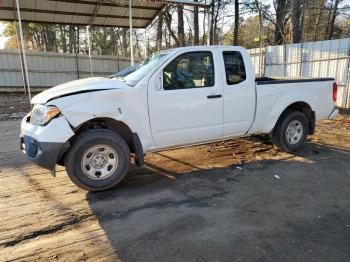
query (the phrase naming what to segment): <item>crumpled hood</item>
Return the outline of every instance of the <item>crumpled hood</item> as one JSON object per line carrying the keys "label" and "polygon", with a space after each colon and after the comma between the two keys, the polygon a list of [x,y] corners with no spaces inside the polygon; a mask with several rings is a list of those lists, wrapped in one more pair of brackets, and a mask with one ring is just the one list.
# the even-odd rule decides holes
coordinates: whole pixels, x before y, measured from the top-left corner
{"label": "crumpled hood", "polygon": [[101,77],[95,77],[93,78],[89,78],[78,80],[71,81],[54,87],[44,91],[33,97],[31,101],[32,104],[44,104],[51,100],[64,96],[82,93],[89,92],[104,90],[113,89],[121,89],[130,87],[121,81],[116,79],[109,79]]}

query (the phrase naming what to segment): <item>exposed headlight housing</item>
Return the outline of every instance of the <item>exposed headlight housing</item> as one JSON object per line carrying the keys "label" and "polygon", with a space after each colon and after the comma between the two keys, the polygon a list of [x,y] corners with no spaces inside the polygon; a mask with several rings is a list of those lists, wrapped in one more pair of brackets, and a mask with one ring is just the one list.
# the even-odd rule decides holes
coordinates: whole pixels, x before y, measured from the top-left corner
{"label": "exposed headlight housing", "polygon": [[47,124],[54,118],[60,115],[61,113],[55,106],[37,105],[35,105],[30,115],[30,123],[34,125],[41,126],[43,126]]}

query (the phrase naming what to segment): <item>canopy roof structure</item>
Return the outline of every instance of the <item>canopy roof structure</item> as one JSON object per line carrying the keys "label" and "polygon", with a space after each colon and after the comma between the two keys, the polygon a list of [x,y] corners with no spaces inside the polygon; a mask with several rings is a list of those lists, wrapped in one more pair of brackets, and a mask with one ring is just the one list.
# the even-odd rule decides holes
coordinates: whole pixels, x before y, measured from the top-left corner
{"label": "canopy roof structure", "polygon": [[[22,22],[44,23],[51,24],[66,24],[86,26],[88,38],[90,71],[93,76],[91,56],[90,34],[89,30],[91,26],[116,27],[128,27],[131,31],[135,28],[142,28],[147,29],[152,22],[167,4],[171,4],[197,6],[209,10],[212,5],[195,2],[191,0],[0,0],[0,21],[18,21],[18,29],[17,34],[19,45],[22,70],[23,83],[25,92],[28,91],[29,100],[31,100],[31,95],[26,55],[23,35]],[[130,52],[131,64],[134,65],[133,46],[133,38],[130,32]],[[209,20],[207,25],[210,26]]]}
{"label": "canopy roof structure", "polygon": [[[29,0],[20,0],[19,3],[21,14],[22,22],[50,23],[53,24],[63,24],[99,26],[120,27],[129,27],[129,0]],[[134,28],[147,28],[151,23],[160,11],[164,8],[166,4],[196,5],[203,8],[209,8],[208,4],[199,3],[191,1],[179,0],[132,0],[132,19]],[[15,0],[4,0],[0,2],[0,21],[12,21],[17,20]]]}

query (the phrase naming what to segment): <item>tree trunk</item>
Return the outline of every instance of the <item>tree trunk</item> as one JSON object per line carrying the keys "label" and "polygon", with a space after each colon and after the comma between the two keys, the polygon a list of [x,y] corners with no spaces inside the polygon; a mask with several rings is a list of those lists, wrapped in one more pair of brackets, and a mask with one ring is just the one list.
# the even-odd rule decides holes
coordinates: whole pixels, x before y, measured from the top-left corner
{"label": "tree trunk", "polygon": [[277,45],[281,44],[283,42],[284,28],[284,22],[286,14],[286,7],[287,1],[285,0],[277,0],[276,3],[276,16],[275,35],[274,44]]}
{"label": "tree trunk", "polygon": [[320,4],[320,5],[317,15],[316,20],[314,25],[313,34],[313,40],[316,41],[317,41],[317,36],[319,33],[319,29],[320,19],[323,11],[324,3],[322,0],[319,4]]}
{"label": "tree trunk", "polygon": [[[211,23],[210,28],[210,32],[208,32],[209,36],[209,41],[210,45],[214,45],[215,43],[215,39],[216,29],[215,25],[216,23],[216,19],[214,19],[218,16],[215,13],[215,5],[214,1],[211,2],[210,13],[210,21]],[[217,2],[220,3],[221,1],[221,0]]]}
{"label": "tree trunk", "polygon": [[184,27],[184,20],[183,7],[182,5],[178,5],[178,34],[179,46],[181,47],[185,46],[185,42]]}
{"label": "tree trunk", "polygon": [[[199,45],[199,19],[198,10],[198,6],[195,6],[194,9],[194,21],[193,19],[194,25],[194,31],[193,44],[195,45]],[[198,2],[198,0],[194,0],[194,2]]]}
{"label": "tree trunk", "polygon": [[204,18],[203,26],[203,30],[202,41],[202,45],[205,45],[206,43],[206,39],[207,41],[206,36],[206,32],[207,34],[206,30],[207,30],[206,22],[208,19],[207,20],[207,15],[210,15],[206,13],[208,12],[205,12],[204,15],[203,20]]}
{"label": "tree trunk", "polygon": [[66,26],[64,25],[59,25],[60,30],[61,44],[63,53],[67,53],[67,49],[66,34],[66,29],[65,31]]}
{"label": "tree trunk", "polygon": [[69,30],[68,28],[69,32],[68,36],[69,38],[69,53],[75,53],[75,49],[74,48],[76,40],[75,35],[75,26],[71,25],[69,25]]}
{"label": "tree trunk", "polygon": [[161,12],[158,17],[157,31],[156,38],[156,48],[158,52],[162,50],[162,44],[163,30],[162,32],[163,28],[163,16]]}
{"label": "tree trunk", "polygon": [[167,30],[165,30],[164,35],[165,41],[165,45],[166,49],[170,48],[170,44],[171,38],[170,34],[167,33]]}
{"label": "tree trunk", "polygon": [[169,33],[175,42],[175,45],[178,46],[179,46],[179,40],[174,32],[171,27],[172,18],[168,10],[165,10],[167,11],[163,13],[164,17],[165,23],[168,29]]}
{"label": "tree trunk", "polygon": [[334,29],[335,20],[337,15],[338,6],[339,2],[339,0],[335,0],[333,5],[331,14],[330,19],[328,25],[328,35],[326,36],[328,40],[331,40],[332,38],[333,33]]}
{"label": "tree trunk", "polygon": [[235,7],[233,8],[235,8],[234,15],[235,16],[234,21],[234,26],[233,41],[233,45],[238,45],[238,39],[239,23],[239,1],[237,0],[235,0],[235,4],[234,2]]}
{"label": "tree trunk", "polygon": [[80,40],[79,42],[80,38],[80,29],[78,25],[76,31],[76,36],[75,49],[75,53],[78,54],[80,53]]}
{"label": "tree trunk", "polygon": [[127,45],[127,30],[126,28],[122,28],[122,52],[124,57],[127,57],[128,56]]}
{"label": "tree trunk", "polygon": [[301,5],[301,0],[293,0],[291,6],[291,13],[292,33],[292,37],[293,43],[300,43],[301,41],[302,36],[301,19],[302,12]]}

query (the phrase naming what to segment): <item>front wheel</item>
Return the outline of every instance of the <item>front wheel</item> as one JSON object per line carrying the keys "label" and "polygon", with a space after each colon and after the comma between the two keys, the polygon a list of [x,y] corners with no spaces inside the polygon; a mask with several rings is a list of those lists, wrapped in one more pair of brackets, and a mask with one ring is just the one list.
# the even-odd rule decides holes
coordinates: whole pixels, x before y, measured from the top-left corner
{"label": "front wheel", "polygon": [[65,163],[67,174],[74,184],[83,189],[90,191],[102,191],[116,186],[125,176],[129,169],[130,163],[130,150],[123,138],[113,131],[102,129],[97,129],[93,130],[90,130],[78,136],[67,156]]}
{"label": "front wheel", "polygon": [[306,140],[307,136],[309,132],[309,123],[307,117],[302,112],[294,110],[288,110],[281,116],[276,125],[273,131],[272,138],[273,143],[282,150],[286,152],[294,152],[302,148]]}

